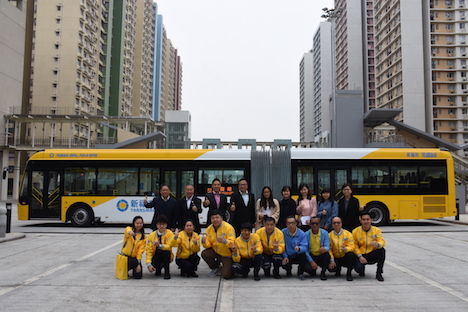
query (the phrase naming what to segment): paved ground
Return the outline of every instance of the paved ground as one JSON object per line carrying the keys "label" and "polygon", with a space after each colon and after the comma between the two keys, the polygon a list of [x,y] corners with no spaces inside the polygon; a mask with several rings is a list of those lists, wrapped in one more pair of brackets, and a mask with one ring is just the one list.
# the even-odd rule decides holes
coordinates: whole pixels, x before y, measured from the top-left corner
{"label": "paved ground", "polygon": [[171,265],[172,279],[164,280],[145,271],[142,279],[121,281],[114,277],[115,256],[121,247],[123,226],[77,229],[60,224],[50,223],[35,225],[15,220],[12,230],[27,232],[23,239],[6,241],[0,244],[0,311],[143,311],[147,310],[176,311],[332,311],[468,311],[468,262],[466,258],[468,243],[468,215],[462,215],[458,223],[452,220],[420,222],[403,222],[382,228],[386,241],[387,259],[384,271],[385,282],[378,282],[375,278],[375,266],[369,266],[366,270],[367,276],[363,278],[354,273],[354,282],[347,282],[344,277],[335,279],[330,273],[327,282],[311,277],[302,282],[296,278],[284,278],[280,280],[265,278],[257,282],[251,277],[247,279],[236,278],[228,281],[218,278],[207,278],[209,268],[203,263],[199,266],[199,278],[180,277],[175,263]]}

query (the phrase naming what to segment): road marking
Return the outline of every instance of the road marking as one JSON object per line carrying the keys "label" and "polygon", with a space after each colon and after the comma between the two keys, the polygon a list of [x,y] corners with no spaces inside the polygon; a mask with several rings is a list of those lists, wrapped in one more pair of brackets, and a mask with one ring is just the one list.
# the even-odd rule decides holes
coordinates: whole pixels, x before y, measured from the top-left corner
{"label": "road marking", "polygon": [[387,261],[384,262],[395,268],[416,278],[424,282],[448,293],[466,302],[468,302],[468,297],[467,297],[463,294],[447,286],[445,286],[426,277],[422,275],[412,271],[404,267],[398,265],[390,261],[385,260]]}
{"label": "road marking", "polygon": [[219,312],[229,312],[233,311],[233,280],[223,280],[223,284],[221,297],[220,304]]}
{"label": "road marking", "polygon": [[24,281],[18,285],[14,287],[8,287],[2,290],[0,290],[0,296],[1,296],[19,288],[25,286],[34,282],[42,278],[52,274],[56,272],[65,268],[94,256],[102,252],[114,247],[119,244],[123,244],[121,240],[117,241],[117,242],[89,254],[77,259],[70,262],[54,268],[47,271]]}

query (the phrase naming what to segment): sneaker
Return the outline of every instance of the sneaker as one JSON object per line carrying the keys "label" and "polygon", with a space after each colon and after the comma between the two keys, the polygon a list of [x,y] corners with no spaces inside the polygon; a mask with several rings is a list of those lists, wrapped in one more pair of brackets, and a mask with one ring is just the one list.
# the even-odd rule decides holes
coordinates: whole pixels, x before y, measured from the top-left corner
{"label": "sneaker", "polygon": [[220,272],[219,268],[215,268],[217,269],[213,269],[207,276],[208,277],[214,277],[218,275],[219,272],[220,274]]}
{"label": "sneaker", "polygon": [[377,273],[376,275],[376,279],[379,281],[383,282],[384,280],[383,275],[382,277],[381,273]]}
{"label": "sneaker", "polygon": [[303,274],[299,274],[301,275],[298,275],[298,278],[301,280],[305,280],[306,279],[304,275]]}

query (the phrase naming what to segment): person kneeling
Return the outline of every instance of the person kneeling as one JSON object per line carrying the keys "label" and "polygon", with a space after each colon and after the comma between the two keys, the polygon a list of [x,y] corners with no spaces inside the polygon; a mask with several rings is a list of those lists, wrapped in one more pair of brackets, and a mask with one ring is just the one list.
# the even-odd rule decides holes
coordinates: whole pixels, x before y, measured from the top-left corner
{"label": "person kneeling", "polygon": [[282,254],[285,249],[284,236],[281,230],[277,228],[275,223],[275,219],[271,217],[267,217],[264,221],[265,226],[256,231],[256,233],[260,238],[262,244],[263,250],[263,260],[262,267],[264,271],[266,277],[270,276],[271,267],[273,264],[273,274],[274,278],[279,279],[281,278],[279,271],[282,261]]}
{"label": "person kneeling", "polygon": [[333,232],[332,230],[329,234],[330,244],[330,249],[329,253],[331,258],[329,266],[329,272],[335,272],[335,276],[341,276],[341,267],[343,266],[347,267],[347,281],[352,281],[353,279],[352,274],[351,274],[356,257],[354,253],[355,248],[353,236],[349,231],[345,230],[342,226],[342,220],[339,216],[332,219]]}
{"label": "person kneeling", "polygon": [[251,268],[254,267],[254,278],[256,281],[260,281],[259,272],[263,258],[262,256],[263,250],[259,235],[251,233],[252,229],[252,225],[249,221],[241,225],[241,235],[237,237],[231,248],[232,252],[233,264],[231,268],[233,274],[241,274],[243,278],[246,278]]}
{"label": "person kneeling", "polygon": [[161,275],[161,269],[164,268],[164,279],[169,279],[171,278],[169,266],[173,260],[172,247],[177,247],[173,238],[174,236],[173,232],[167,229],[168,221],[166,215],[159,215],[155,220],[157,229],[148,236],[146,247],[146,261],[149,273],[155,272],[156,277],[157,276]]}
{"label": "person kneeling", "polygon": [[311,229],[305,233],[307,238],[308,246],[306,254],[307,262],[304,270],[312,276],[316,276],[316,271],[319,265],[321,268],[321,272],[320,277],[322,281],[327,279],[325,273],[330,261],[330,256],[329,252],[330,248],[330,244],[328,232],[325,230],[320,228],[320,218],[316,217],[312,217],[309,223]]}
{"label": "person kneeling", "polygon": [[178,249],[176,255],[176,264],[180,267],[181,271],[181,276],[194,277],[199,277],[196,273],[200,258],[197,253],[200,251],[200,242],[199,235],[194,231],[196,227],[193,220],[186,220],[184,226],[184,230],[174,236],[174,240],[176,240]]}

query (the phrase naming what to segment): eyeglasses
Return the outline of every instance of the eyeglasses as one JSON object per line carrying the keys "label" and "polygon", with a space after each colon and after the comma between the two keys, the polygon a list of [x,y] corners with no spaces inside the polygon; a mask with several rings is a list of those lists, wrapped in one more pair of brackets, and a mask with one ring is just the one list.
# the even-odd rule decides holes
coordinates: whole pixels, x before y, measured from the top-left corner
{"label": "eyeglasses", "polygon": [[331,222],[334,224],[341,224],[343,222]]}
{"label": "eyeglasses", "polygon": [[319,225],[319,223],[317,222],[312,222],[309,224],[314,225]]}

